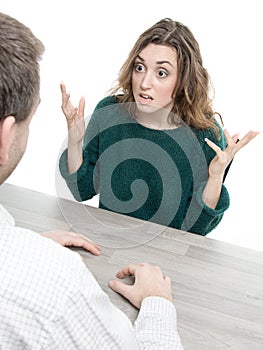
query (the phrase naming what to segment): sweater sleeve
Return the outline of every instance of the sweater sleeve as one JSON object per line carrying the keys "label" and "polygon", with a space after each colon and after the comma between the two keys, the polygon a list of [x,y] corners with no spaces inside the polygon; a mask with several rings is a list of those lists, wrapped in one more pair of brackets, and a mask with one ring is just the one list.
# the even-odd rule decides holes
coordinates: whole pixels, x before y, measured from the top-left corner
{"label": "sweater sleeve", "polygon": [[84,201],[90,199],[98,193],[99,193],[99,168],[98,164],[99,154],[99,136],[101,124],[104,124],[105,111],[101,110],[117,102],[114,96],[108,96],[100,101],[97,105],[90,119],[87,124],[83,142],[83,149],[82,151],[83,161],[79,169],[75,173],[71,174],[68,173],[67,149],[64,150],[59,160],[59,168],[60,172],[72,194],[77,201]]}
{"label": "sweater sleeve", "polygon": [[[223,185],[218,203],[215,209],[212,209],[205,205],[202,199],[202,195],[206,182],[203,182],[198,189],[198,190],[193,197],[191,210],[200,213],[196,221],[192,224],[189,229],[189,223],[187,221],[188,227],[182,227],[182,229],[205,236],[213,230],[221,221],[223,217],[224,213],[228,208],[230,204],[230,200],[228,192],[225,186]],[[189,212],[187,217],[190,217]],[[193,217],[197,217],[194,214]],[[186,224],[186,222],[183,223]]]}
{"label": "sweater sleeve", "polygon": [[[222,186],[220,197],[215,210],[209,207],[202,201],[202,194],[208,178],[208,168],[211,161],[215,157],[215,152],[206,144],[205,139],[207,137],[213,142],[218,145],[221,149],[225,149],[226,145],[226,140],[222,129],[220,126],[220,138],[218,139],[212,130],[199,132],[198,137],[201,147],[201,152],[200,157],[205,157],[205,161],[206,165],[204,169],[200,171],[200,178],[196,181],[197,185],[194,189],[193,196],[187,215],[187,219],[183,224],[182,229],[205,236],[215,228],[221,221],[225,211],[229,208],[230,202],[229,192],[223,183]],[[191,223],[191,217],[196,219]]]}
{"label": "sweater sleeve", "polygon": [[77,201],[84,201],[89,199],[96,195],[99,187],[98,180],[98,168],[97,170],[96,165],[98,158],[98,134],[96,131],[96,122],[95,118],[91,119],[87,127],[83,144],[83,148],[82,152],[83,160],[82,164],[76,172],[71,174],[68,173],[68,158],[67,154],[68,150],[66,148],[60,157],[59,164],[59,168],[60,172],[72,194]]}

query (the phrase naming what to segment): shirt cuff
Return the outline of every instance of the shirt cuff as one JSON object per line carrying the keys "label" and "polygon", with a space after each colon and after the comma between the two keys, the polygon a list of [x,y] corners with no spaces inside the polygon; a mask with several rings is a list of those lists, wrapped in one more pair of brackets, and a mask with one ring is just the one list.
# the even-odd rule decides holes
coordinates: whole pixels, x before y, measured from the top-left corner
{"label": "shirt cuff", "polygon": [[163,297],[153,296],[144,299],[141,305],[140,312],[140,313],[144,314],[148,313],[153,314],[164,315],[164,318],[175,319],[176,319],[177,315],[176,314],[176,309],[174,304],[170,301]]}

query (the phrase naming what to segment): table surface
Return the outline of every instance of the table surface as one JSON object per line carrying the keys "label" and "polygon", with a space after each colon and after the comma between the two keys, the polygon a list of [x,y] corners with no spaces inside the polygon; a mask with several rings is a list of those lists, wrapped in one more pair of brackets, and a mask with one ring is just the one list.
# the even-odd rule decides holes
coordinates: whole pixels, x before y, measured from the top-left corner
{"label": "table surface", "polygon": [[137,315],[137,310],[119,295],[113,292],[108,286],[108,281],[113,278],[118,270],[129,263],[134,263],[146,261],[160,266],[165,274],[171,276],[175,304],[178,315],[178,328],[185,350],[216,350],[220,349],[247,350],[263,350],[263,253],[229,244],[212,239],[181,231],[152,223],[139,220],[75,202],[8,184],[0,186],[0,201],[11,214],[15,217],[17,225],[32,229],[38,232],[60,229],[73,230],[83,233],[102,246],[101,256],[96,257],[81,249],[76,249],[83,257],[85,263],[92,272],[104,291],[108,294],[112,302],[127,314],[133,322]]}

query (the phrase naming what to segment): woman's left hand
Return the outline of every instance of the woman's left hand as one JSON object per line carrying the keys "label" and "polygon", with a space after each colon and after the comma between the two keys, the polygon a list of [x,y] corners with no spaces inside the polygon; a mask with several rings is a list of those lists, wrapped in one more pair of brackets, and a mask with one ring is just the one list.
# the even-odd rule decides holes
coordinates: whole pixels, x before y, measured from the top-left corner
{"label": "woman's left hand", "polygon": [[208,139],[206,139],[207,144],[215,151],[216,155],[210,163],[209,168],[209,175],[216,178],[223,178],[225,170],[232,160],[237,152],[246,145],[254,138],[260,133],[257,131],[249,131],[242,139],[238,140],[240,134],[235,134],[231,137],[228,131],[225,128],[224,132],[226,139],[227,143],[227,147],[223,150],[214,143]]}
{"label": "woman's left hand", "polygon": [[83,235],[79,233],[76,233],[71,231],[57,230],[53,230],[55,231],[51,231],[42,233],[42,236],[49,238],[62,245],[62,246],[69,247],[71,246],[83,248],[90,252],[94,255],[98,255],[100,254],[100,250],[101,248],[95,243],[94,242]]}

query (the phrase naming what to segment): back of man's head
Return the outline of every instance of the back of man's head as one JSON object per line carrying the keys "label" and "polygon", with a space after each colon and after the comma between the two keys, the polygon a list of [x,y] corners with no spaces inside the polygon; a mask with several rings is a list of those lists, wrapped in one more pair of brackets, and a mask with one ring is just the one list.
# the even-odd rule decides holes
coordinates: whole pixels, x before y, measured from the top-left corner
{"label": "back of man's head", "polygon": [[40,77],[39,74],[39,62],[44,51],[44,45],[33,34],[30,29],[15,19],[0,12],[0,121],[4,118],[10,115],[14,116],[17,122],[23,121],[30,113],[39,96]]}

